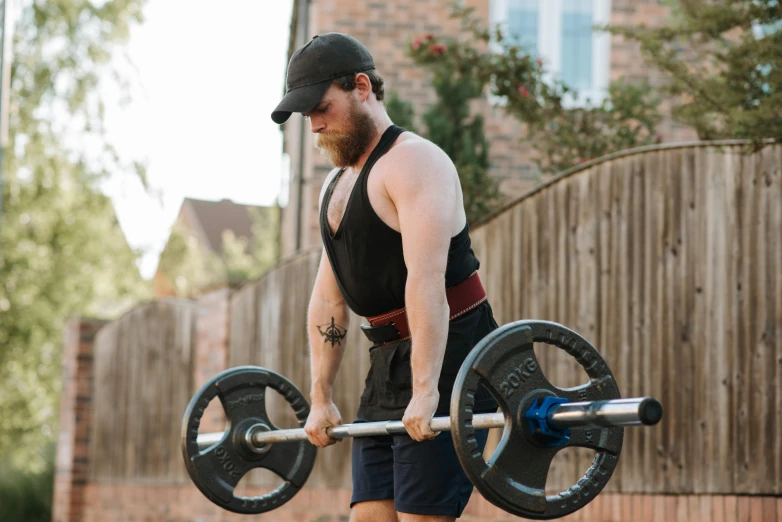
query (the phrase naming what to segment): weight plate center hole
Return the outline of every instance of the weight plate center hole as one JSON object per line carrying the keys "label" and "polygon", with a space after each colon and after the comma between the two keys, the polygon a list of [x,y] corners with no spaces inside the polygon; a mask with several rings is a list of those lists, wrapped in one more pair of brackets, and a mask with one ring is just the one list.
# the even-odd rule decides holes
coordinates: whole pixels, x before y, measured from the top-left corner
{"label": "weight plate center hole", "polygon": [[253,435],[257,433],[263,433],[272,431],[268,425],[262,423],[258,423],[249,427],[245,433],[244,442],[247,447],[255,454],[262,454],[267,453],[271,448],[273,444],[269,443],[258,445],[253,442]]}

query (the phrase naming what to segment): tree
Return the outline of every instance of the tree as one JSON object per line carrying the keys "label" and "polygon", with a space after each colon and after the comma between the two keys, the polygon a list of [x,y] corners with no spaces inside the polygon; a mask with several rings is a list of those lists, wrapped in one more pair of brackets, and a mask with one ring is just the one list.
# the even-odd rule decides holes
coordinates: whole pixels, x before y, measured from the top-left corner
{"label": "tree", "polygon": [[[23,471],[7,465],[0,465],[0,519],[6,522],[50,522],[52,518],[52,508],[54,483],[54,471],[53,466],[48,466],[39,472]],[[49,463],[54,460],[54,443],[46,445],[46,458]]]}
{"label": "tree", "polygon": [[[0,455],[4,456],[0,467],[39,473],[53,464],[46,450],[56,436],[63,324],[70,316],[116,314],[121,310],[105,306],[122,299],[147,297],[149,291],[138,273],[136,253],[127,244],[117,222],[110,200],[99,191],[99,183],[109,175],[134,175],[145,181],[142,164],[123,161],[105,138],[103,126],[103,102],[97,93],[102,78],[111,78],[113,52],[128,39],[129,26],[142,20],[142,0],[119,0],[93,3],[86,0],[36,0],[23,3],[13,48],[9,147],[3,168],[3,218],[0,230],[0,399]],[[121,88],[128,87],[123,78],[116,76]]]}
{"label": "tree", "polygon": [[234,283],[257,279],[274,265],[279,258],[279,242],[277,236],[279,228],[280,211],[278,206],[262,208],[248,208],[252,218],[252,239],[248,242],[242,242],[239,246],[233,245],[231,239],[224,236],[223,241],[223,258],[227,268],[228,280]]}
{"label": "tree", "polygon": [[645,61],[665,73],[671,81],[662,90],[674,99],[673,118],[694,128],[701,139],[739,138],[754,140],[757,144],[767,138],[782,139],[782,18],[782,4],[777,0],[730,1],[726,0],[679,0],[673,4],[675,16],[671,25],[663,28],[650,28],[643,26],[608,26],[609,30],[639,44]]}
{"label": "tree", "polygon": [[610,152],[660,141],[654,129],[662,118],[657,110],[658,102],[647,83],[614,82],[609,87],[607,97],[598,104],[589,102],[582,107],[573,103],[579,93],[559,80],[546,80],[546,69],[542,60],[531,55],[516,43],[513,35],[506,35],[499,27],[485,28],[473,15],[474,9],[455,6],[451,16],[461,20],[462,34],[455,37],[426,35],[414,39],[409,44],[408,53],[416,63],[431,70],[452,69],[458,77],[469,79],[481,93],[490,93],[500,101],[505,111],[525,124],[528,139],[538,155],[533,159],[544,174],[555,174],[572,166]]}
{"label": "tree", "polygon": [[417,133],[414,121],[415,116],[412,104],[404,100],[394,91],[389,91],[386,97],[385,105],[388,115],[395,124],[412,132]]}

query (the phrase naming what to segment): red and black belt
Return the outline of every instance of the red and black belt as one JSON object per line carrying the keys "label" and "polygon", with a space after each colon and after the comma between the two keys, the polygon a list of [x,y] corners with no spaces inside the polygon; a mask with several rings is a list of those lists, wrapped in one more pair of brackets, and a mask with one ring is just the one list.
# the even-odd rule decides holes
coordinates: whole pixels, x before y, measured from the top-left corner
{"label": "red and black belt", "polygon": [[[406,340],[411,338],[405,307],[379,315],[366,318],[370,325],[360,325],[361,329],[369,340],[376,344],[387,344],[393,342]],[[464,281],[446,289],[446,296],[449,307],[449,321],[467,313],[486,301],[487,296],[476,271]]]}

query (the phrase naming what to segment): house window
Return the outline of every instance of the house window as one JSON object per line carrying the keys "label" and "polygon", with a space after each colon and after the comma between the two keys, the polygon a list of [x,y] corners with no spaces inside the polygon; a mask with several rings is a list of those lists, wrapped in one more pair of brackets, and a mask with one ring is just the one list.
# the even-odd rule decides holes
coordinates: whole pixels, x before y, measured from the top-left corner
{"label": "house window", "polygon": [[520,45],[524,47],[530,54],[537,54],[538,50],[537,44],[539,39],[539,19],[538,0],[507,0],[508,4],[507,9],[507,29],[510,34],[516,35],[516,39]]}
{"label": "house window", "polygon": [[588,99],[593,103],[600,103],[606,95],[609,80],[610,34],[592,30],[593,25],[609,24],[610,18],[610,0],[491,0],[491,26],[500,24],[506,34],[531,54],[544,60],[548,80],[559,79],[578,92],[578,97],[570,102],[579,105],[585,105]]}

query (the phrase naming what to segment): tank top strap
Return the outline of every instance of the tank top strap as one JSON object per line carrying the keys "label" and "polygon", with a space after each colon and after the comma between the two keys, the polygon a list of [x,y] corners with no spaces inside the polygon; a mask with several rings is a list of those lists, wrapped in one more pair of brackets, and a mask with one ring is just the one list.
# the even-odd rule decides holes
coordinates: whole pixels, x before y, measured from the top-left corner
{"label": "tank top strap", "polygon": [[383,134],[377,145],[373,150],[362,169],[358,181],[361,185],[361,191],[364,198],[367,198],[366,189],[366,180],[370,171],[376,162],[382,157],[401,134],[407,130],[396,125],[392,124]]}

